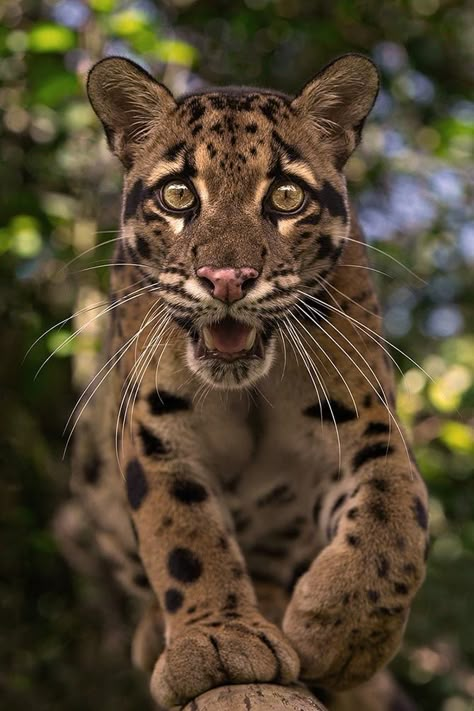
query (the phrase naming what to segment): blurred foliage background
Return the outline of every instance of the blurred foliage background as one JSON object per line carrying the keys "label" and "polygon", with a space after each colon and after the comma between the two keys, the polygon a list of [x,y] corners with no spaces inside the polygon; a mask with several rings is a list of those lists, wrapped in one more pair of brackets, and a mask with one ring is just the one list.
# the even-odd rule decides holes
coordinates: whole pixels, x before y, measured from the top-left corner
{"label": "blurred foliage background", "polygon": [[[385,313],[387,338],[397,347],[392,351],[400,366],[398,410],[411,431],[419,461],[431,493],[432,550],[427,581],[412,615],[403,649],[392,666],[422,710],[463,711],[474,708],[474,381],[473,293],[474,221],[472,207],[474,7],[466,0],[253,0],[237,1],[170,0],[166,2],[105,0],[4,0],[0,5],[0,267],[2,492],[1,501],[2,547],[0,675],[4,708],[69,711],[90,708],[125,710],[151,707],[142,681],[128,663],[129,606],[104,577],[76,575],[64,561],[54,530],[54,517],[68,490],[68,466],[62,431],[76,399],[72,384],[73,354],[92,354],[99,344],[91,337],[68,340],[73,328],[67,320],[81,296],[106,292],[107,262],[119,219],[120,166],[108,155],[99,125],[85,99],[84,78],[92,62],[102,56],[120,53],[141,63],[179,94],[205,82],[257,84],[295,92],[332,57],[353,50],[373,56],[381,71],[383,87],[365,132],[363,145],[347,166],[347,175],[368,238]],[[45,333],[23,361],[27,349]]]}

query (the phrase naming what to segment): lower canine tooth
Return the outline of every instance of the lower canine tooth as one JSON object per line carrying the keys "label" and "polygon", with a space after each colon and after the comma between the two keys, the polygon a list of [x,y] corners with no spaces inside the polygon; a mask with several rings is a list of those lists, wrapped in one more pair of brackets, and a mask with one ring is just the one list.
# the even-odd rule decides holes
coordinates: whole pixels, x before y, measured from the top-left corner
{"label": "lower canine tooth", "polygon": [[214,349],[214,341],[210,331],[207,327],[203,327],[203,336],[206,347],[209,351]]}
{"label": "lower canine tooth", "polygon": [[245,350],[250,350],[254,344],[256,336],[256,329],[252,328],[249,333],[245,344]]}

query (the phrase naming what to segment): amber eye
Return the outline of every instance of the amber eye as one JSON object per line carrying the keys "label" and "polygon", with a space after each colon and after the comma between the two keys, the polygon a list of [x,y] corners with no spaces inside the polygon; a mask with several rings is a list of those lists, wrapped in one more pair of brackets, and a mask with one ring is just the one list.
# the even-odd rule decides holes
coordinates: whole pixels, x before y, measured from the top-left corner
{"label": "amber eye", "polygon": [[282,212],[292,212],[300,208],[304,200],[305,195],[303,189],[298,185],[294,183],[288,182],[279,185],[273,189],[270,195],[270,202],[273,208]]}
{"label": "amber eye", "polygon": [[171,181],[163,186],[161,193],[161,196],[164,206],[172,210],[183,211],[189,209],[194,206],[196,199],[195,195],[191,189],[184,182],[178,181]]}

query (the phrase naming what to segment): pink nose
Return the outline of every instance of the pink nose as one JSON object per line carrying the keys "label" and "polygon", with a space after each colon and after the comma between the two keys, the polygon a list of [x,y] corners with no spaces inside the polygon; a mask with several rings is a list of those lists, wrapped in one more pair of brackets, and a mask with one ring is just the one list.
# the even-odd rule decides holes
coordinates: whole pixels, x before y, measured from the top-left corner
{"label": "pink nose", "polygon": [[197,275],[200,279],[203,285],[215,298],[228,303],[232,303],[244,297],[246,287],[248,288],[251,282],[257,279],[259,274],[255,269],[248,267],[244,267],[239,269],[229,268],[216,268],[204,266],[197,269]]}

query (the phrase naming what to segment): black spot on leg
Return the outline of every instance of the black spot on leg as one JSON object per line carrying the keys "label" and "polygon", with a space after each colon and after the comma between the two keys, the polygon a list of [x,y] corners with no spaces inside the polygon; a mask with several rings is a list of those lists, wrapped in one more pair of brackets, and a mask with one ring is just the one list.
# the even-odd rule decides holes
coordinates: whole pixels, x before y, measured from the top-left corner
{"label": "black spot on leg", "polygon": [[148,485],[143,468],[139,461],[137,459],[133,459],[128,464],[126,470],[126,487],[128,500],[132,509],[137,510],[141,505],[148,492]]}
{"label": "black spot on leg", "polygon": [[414,511],[416,520],[418,524],[422,529],[426,531],[428,527],[428,516],[427,511],[421,500],[417,496],[414,499]]}
{"label": "black spot on leg", "polygon": [[346,515],[348,519],[353,520],[357,518],[359,512],[358,507],[353,507],[348,510]]}
{"label": "black spot on leg", "polygon": [[224,609],[229,610],[234,610],[237,606],[238,602],[237,595],[234,593],[229,593],[227,596],[225,604]]}
{"label": "black spot on leg", "polygon": [[376,557],[376,568],[378,577],[382,578],[386,578],[389,572],[390,566],[388,559],[383,555],[381,555]]}
{"label": "black spot on leg", "polygon": [[173,588],[171,588],[165,591],[165,607],[168,612],[173,613],[177,612],[182,606],[184,601],[184,596],[180,590]]}
{"label": "black spot on leg", "polygon": [[190,505],[190,504],[201,503],[208,498],[208,493],[205,487],[199,483],[190,479],[180,477],[175,479],[172,483],[170,490],[171,495],[182,503]]}
{"label": "black spot on leg", "polygon": [[402,582],[395,582],[394,586],[394,590],[395,594],[400,595],[408,595],[409,591],[409,586]]}
{"label": "black spot on leg", "polygon": [[149,581],[145,573],[139,573],[135,575],[133,579],[133,583],[138,587],[143,589],[151,587],[150,586]]}
{"label": "black spot on leg", "polygon": [[168,570],[171,576],[182,583],[192,583],[199,579],[202,573],[202,564],[200,560],[190,549],[181,547],[175,547],[168,556]]}
{"label": "black spot on leg", "polygon": [[134,217],[135,217],[143,195],[144,189],[144,185],[142,179],[137,179],[125,197],[123,217],[125,222]]}

